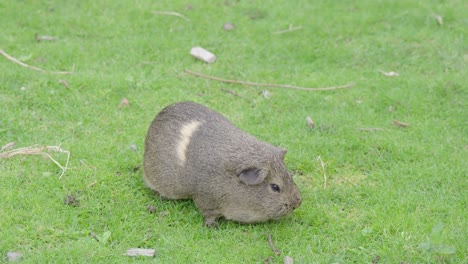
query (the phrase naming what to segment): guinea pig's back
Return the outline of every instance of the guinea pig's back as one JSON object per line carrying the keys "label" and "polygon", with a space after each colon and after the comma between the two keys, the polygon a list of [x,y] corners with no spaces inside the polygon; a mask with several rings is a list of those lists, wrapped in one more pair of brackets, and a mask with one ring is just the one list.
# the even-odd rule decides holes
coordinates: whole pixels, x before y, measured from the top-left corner
{"label": "guinea pig's back", "polygon": [[173,199],[179,199],[190,198],[192,190],[190,188],[191,184],[190,179],[184,179],[183,173],[187,158],[186,151],[194,134],[201,122],[194,118],[196,111],[185,106],[184,103],[176,103],[165,108],[155,117],[148,130],[145,142],[144,161],[144,178],[147,185],[152,189],[156,191],[163,197]]}
{"label": "guinea pig's back", "polygon": [[188,102],[179,102],[164,108],[153,121],[148,131],[145,144],[144,165],[145,180],[148,186],[164,197],[174,199],[191,198],[196,190],[204,186],[221,184],[225,172],[223,167],[228,157],[236,153],[245,146],[250,145],[257,140],[242,131],[217,112],[199,104]]}

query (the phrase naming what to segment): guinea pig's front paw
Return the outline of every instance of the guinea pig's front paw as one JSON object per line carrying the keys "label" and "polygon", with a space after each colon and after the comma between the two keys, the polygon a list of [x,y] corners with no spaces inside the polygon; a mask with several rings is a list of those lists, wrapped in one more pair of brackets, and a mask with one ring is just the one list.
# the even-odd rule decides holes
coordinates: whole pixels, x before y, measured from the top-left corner
{"label": "guinea pig's front paw", "polygon": [[205,220],[204,226],[209,228],[218,229],[219,229],[219,224],[216,220],[216,218],[213,220]]}

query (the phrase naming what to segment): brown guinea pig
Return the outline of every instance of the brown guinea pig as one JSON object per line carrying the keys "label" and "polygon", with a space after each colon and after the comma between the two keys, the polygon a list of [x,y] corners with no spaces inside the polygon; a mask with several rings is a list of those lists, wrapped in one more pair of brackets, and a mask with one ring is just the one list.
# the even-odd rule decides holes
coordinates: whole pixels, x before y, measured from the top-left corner
{"label": "brown guinea pig", "polygon": [[301,205],[301,197],[298,189],[283,162],[286,151],[261,141],[239,129],[220,114],[202,105],[190,102],[179,102],[164,108],[154,119],[148,130],[145,142],[144,159],[144,179],[147,185],[162,197],[170,199],[193,199],[196,205],[204,216],[206,226],[214,225],[219,217],[244,223],[262,222],[289,214]]}

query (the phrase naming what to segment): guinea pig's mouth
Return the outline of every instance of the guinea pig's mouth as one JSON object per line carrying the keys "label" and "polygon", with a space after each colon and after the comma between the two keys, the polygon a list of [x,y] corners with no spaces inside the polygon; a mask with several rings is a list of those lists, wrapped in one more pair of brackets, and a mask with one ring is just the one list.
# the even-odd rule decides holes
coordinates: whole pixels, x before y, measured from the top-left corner
{"label": "guinea pig's mouth", "polygon": [[282,206],[279,211],[278,210],[273,218],[276,219],[277,219],[290,214],[293,212],[294,208],[285,204],[285,205]]}

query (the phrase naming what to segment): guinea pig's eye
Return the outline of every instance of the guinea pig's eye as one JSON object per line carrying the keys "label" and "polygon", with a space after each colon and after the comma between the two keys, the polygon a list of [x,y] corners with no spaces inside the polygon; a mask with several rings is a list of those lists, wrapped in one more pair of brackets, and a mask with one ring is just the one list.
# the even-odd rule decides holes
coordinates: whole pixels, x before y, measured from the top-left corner
{"label": "guinea pig's eye", "polygon": [[280,192],[280,187],[276,184],[272,184],[270,185],[272,189],[272,190],[276,192]]}

